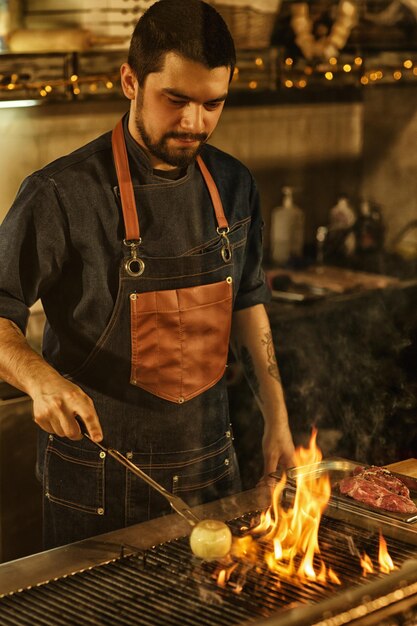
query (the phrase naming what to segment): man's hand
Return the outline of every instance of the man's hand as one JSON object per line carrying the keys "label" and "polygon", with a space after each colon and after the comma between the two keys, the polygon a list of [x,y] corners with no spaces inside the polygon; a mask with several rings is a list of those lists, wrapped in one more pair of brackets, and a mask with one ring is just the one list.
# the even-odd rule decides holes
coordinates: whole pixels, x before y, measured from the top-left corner
{"label": "man's hand", "polygon": [[265,425],[264,433],[262,443],[264,462],[264,473],[262,481],[267,481],[270,473],[275,472],[278,466],[281,466],[284,470],[295,465],[294,451],[295,451],[291,434],[288,425],[283,421],[275,426]]}
{"label": "man's hand", "polygon": [[43,383],[31,394],[33,399],[33,414],[35,423],[41,428],[47,432],[74,440],[79,440],[83,437],[79,425],[75,417],[76,415],[83,421],[91,438],[95,441],[101,441],[103,437],[101,426],[91,398],[78,386],[56,373]]}
{"label": "man's hand", "polygon": [[77,440],[82,438],[81,430],[75,416],[79,417],[84,423],[91,438],[95,441],[100,441],[103,437],[99,420],[92,401],[82,389],[62,376],[37,353],[30,347],[21,331],[14,322],[4,318],[0,318],[0,377],[7,382],[28,394],[33,400],[34,421],[45,431],[59,436]]}

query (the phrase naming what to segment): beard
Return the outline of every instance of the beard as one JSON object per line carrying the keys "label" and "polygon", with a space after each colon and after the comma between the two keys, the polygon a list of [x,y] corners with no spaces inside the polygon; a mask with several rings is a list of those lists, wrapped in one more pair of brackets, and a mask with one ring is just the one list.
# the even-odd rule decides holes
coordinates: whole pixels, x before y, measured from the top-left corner
{"label": "beard", "polygon": [[[163,134],[158,140],[153,140],[146,130],[141,109],[139,106],[135,118],[136,128],[146,148],[151,155],[157,158],[165,163],[175,167],[182,168],[188,167],[195,159],[208,137],[208,133],[202,133],[196,134],[171,131]],[[191,147],[170,147],[168,142],[170,138],[186,140],[198,141],[200,145]]]}

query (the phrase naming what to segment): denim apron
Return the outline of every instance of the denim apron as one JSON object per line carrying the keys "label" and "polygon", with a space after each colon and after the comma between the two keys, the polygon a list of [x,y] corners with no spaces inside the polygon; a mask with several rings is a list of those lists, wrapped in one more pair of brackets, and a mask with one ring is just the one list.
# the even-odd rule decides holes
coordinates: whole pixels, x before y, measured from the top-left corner
{"label": "denim apron", "polygon": [[[234,248],[242,248],[242,228],[229,230],[218,191],[210,174],[199,156],[197,162],[213,203],[217,224],[217,232],[211,233],[206,243],[185,256],[150,258],[141,255],[141,238],[139,226],[140,206],[138,211],[130,174],[122,122],[118,122],[112,136],[112,147],[119,187],[125,232],[118,293],[111,318],[95,347],[81,366],[66,376],[81,387],[93,400],[104,434],[104,444],[119,450],[168,490],[180,496],[192,506],[240,491],[240,480],[229,419],[225,376],[233,303],[233,276]],[[86,439],[77,442],[43,433],[45,451],[43,471],[44,494],[44,547],[49,548],[147,520],[171,512],[169,504],[160,495]],[[101,303],[97,293],[97,307]]]}

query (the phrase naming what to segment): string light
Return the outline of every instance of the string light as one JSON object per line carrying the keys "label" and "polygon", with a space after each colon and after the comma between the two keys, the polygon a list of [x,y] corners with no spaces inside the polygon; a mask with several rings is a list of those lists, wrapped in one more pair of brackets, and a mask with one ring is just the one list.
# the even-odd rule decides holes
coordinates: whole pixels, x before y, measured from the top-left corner
{"label": "string light", "polygon": [[80,76],[76,74],[72,74],[68,79],[62,79],[50,80],[46,85],[39,81],[32,81],[23,79],[17,74],[11,74],[8,84],[0,84],[0,101],[1,99],[1,93],[5,91],[24,91],[26,95],[31,91],[35,92],[44,98],[52,93],[58,94],[61,89],[61,95],[65,95],[65,89],[70,88],[72,93],[76,96],[81,94],[83,85],[87,85],[91,94],[98,93],[98,88],[100,83],[104,85],[107,90],[113,90],[119,86],[120,75],[115,73],[113,76],[106,75]]}
{"label": "string light", "polygon": [[[355,84],[363,86],[374,85],[380,81],[385,82],[412,80],[417,76],[417,61],[412,55],[400,58],[395,66],[381,68],[377,67],[368,68],[373,59],[365,59],[359,55],[353,56],[349,59],[347,55],[341,58],[333,55],[319,63],[309,62],[302,58],[284,56],[281,61],[284,74],[281,83],[284,88],[313,88],[321,82],[325,84],[331,82],[335,85]],[[50,96],[55,99],[83,96],[90,97],[103,95],[108,91],[120,90],[120,73],[81,76],[74,72],[68,77],[45,82],[28,80],[26,74],[8,73],[3,71],[0,77],[0,100],[8,101],[11,97],[26,98],[31,96],[43,100]],[[264,59],[260,56],[253,56],[250,61],[253,72],[267,71]],[[259,89],[263,84],[249,76],[241,82],[241,87],[253,90]],[[232,80],[236,81],[241,78],[239,68],[235,66]],[[342,77],[351,74],[349,82]],[[5,95],[2,99],[2,93],[10,93],[10,96]]]}

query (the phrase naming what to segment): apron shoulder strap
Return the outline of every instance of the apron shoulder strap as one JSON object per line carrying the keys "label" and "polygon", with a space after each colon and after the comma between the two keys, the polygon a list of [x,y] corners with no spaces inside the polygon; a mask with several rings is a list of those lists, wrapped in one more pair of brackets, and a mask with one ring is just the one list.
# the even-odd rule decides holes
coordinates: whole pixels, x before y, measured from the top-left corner
{"label": "apron shoulder strap", "polygon": [[[112,134],[112,147],[114,160],[119,187],[125,227],[125,235],[127,241],[140,241],[140,235],[139,222],[137,212],[126,147],[123,128],[122,118],[114,128]],[[197,162],[210,195],[213,205],[219,229],[224,230],[228,229],[228,223],[224,213],[222,202],[216,185],[208,169],[200,156],[197,156]]]}
{"label": "apron shoulder strap", "polygon": [[208,189],[214,208],[215,213],[219,229],[228,229],[228,223],[224,213],[222,202],[216,185],[207,167],[201,157],[202,156],[197,156],[196,160]]}
{"label": "apron shoulder strap", "polygon": [[131,241],[140,241],[140,235],[139,224],[130,172],[127,152],[125,143],[122,118],[117,124],[112,133],[112,147],[116,172],[118,180],[123,214],[124,219],[126,240]]}

